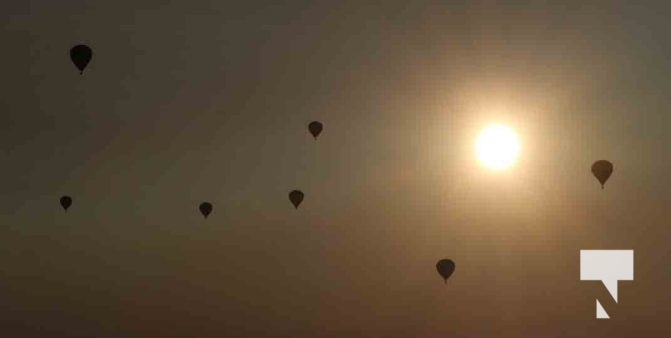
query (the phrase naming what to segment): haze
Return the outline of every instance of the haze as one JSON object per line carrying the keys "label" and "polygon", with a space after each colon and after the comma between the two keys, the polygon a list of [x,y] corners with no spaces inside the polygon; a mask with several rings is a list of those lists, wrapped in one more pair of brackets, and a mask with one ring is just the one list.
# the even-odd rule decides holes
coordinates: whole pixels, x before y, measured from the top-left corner
{"label": "haze", "polygon": [[[277,2],[241,1],[40,1],[7,1],[0,4],[2,55],[0,218],[0,332],[7,337],[630,337],[669,337],[671,308],[670,227],[669,99],[671,60],[669,5],[666,1],[399,1]],[[587,249],[635,249],[635,281],[620,282],[617,306],[606,307],[610,320],[595,320],[595,298],[609,296],[601,283],[579,281],[579,251]],[[514,128],[524,147],[513,168],[497,173],[482,167],[472,149],[479,129],[495,120]],[[90,44],[95,55],[82,76],[71,62],[67,50],[79,43]],[[603,190],[590,172],[591,163],[601,158],[611,160],[616,168]],[[456,270],[445,285],[434,266],[442,258],[454,259]],[[306,198],[296,210],[286,196],[292,189],[302,189]],[[313,119],[324,122],[324,131],[315,141],[306,128]],[[198,204],[209,200],[214,209],[206,220],[199,213]],[[57,201],[64,194],[74,197],[66,214]]]}

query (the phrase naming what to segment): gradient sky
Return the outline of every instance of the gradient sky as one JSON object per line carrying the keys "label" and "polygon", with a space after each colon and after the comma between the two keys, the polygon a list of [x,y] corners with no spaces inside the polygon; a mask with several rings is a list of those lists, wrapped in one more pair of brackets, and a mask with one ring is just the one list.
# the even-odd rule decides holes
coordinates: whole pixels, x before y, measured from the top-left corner
{"label": "gradient sky", "polygon": [[[2,52],[0,226],[0,329],[8,337],[642,337],[671,336],[670,196],[671,54],[671,5],[665,1],[331,1],[282,4],[271,1],[40,1],[4,1],[0,6]],[[609,299],[601,283],[579,281],[580,249],[635,249],[635,281],[619,283],[619,304],[607,308],[612,320],[595,320],[595,298]],[[522,147],[518,163],[508,171],[493,172],[476,163],[474,143],[478,130],[491,121],[505,123],[517,130]],[[82,77],[69,60],[69,48],[80,43],[90,44],[95,55]],[[589,170],[593,160],[610,159],[616,168],[603,191]],[[453,258],[457,270],[445,286],[434,267],[440,258]],[[288,203],[287,192],[301,188],[307,197],[297,211]],[[323,121],[324,131],[315,143],[306,130],[311,120]],[[215,210],[205,221],[196,209],[201,201],[212,201]],[[73,206],[64,214],[57,201],[62,194],[73,196]]]}

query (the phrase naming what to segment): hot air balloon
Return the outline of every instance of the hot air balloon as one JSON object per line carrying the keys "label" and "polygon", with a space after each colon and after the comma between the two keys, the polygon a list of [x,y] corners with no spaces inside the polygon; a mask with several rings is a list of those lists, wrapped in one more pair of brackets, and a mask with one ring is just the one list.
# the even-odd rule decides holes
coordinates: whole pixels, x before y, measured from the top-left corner
{"label": "hot air balloon", "polygon": [[309,123],[308,128],[313,137],[316,139],[323,129],[323,124],[317,121],[312,121],[314,122]]}
{"label": "hot air balloon", "polygon": [[443,278],[445,283],[446,283],[447,279],[452,275],[455,269],[455,264],[452,260],[448,259],[442,259],[436,264],[436,268],[438,272],[442,277]]}
{"label": "hot air balloon", "polygon": [[69,196],[62,196],[60,199],[60,203],[64,210],[67,211],[67,209],[71,206],[72,202],[72,198]]}
{"label": "hot air balloon", "polygon": [[211,203],[207,202],[204,202],[200,204],[199,209],[204,218],[207,218],[208,216],[212,211],[213,207]]}
{"label": "hot air balloon", "polygon": [[80,71],[80,74],[83,74],[83,72],[86,67],[91,60],[92,56],[92,52],[91,48],[86,45],[77,45],[72,47],[70,51],[70,56],[72,61],[75,65]]}
{"label": "hot air balloon", "polygon": [[294,190],[289,193],[289,198],[291,202],[294,206],[297,209],[299,205],[300,205],[304,198],[304,193],[298,190]]}
{"label": "hot air balloon", "polygon": [[599,160],[594,162],[591,168],[592,173],[598,180],[601,184],[603,190],[604,185],[611,175],[613,171],[613,167],[612,163],[606,160]]}

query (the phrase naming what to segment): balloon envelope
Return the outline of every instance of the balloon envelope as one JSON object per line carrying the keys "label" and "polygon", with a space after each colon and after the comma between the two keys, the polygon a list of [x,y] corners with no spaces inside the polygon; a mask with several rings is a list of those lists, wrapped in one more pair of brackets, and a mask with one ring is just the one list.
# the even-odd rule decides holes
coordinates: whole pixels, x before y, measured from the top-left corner
{"label": "balloon envelope", "polygon": [[323,128],[323,124],[317,121],[312,121],[308,126],[308,128],[313,137],[316,139],[318,135],[322,132]]}
{"label": "balloon envelope", "polygon": [[72,198],[69,196],[62,196],[60,199],[60,203],[64,210],[67,210],[71,206],[72,202]]}
{"label": "balloon envelope", "polygon": [[72,61],[75,65],[80,71],[80,74],[83,74],[83,72],[86,67],[91,60],[92,56],[92,52],[91,48],[86,45],[77,45],[72,47],[70,51],[70,56]]}
{"label": "balloon envelope", "polygon": [[304,193],[298,190],[294,190],[289,193],[289,198],[291,202],[294,206],[297,209],[299,205],[300,205],[304,198]]}
{"label": "balloon envelope", "polygon": [[594,162],[591,168],[592,173],[598,180],[601,184],[603,190],[604,185],[611,175],[613,171],[613,167],[612,163],[606,160],[599,160]]}
{"label": "balloon envelope", "polygon": [[208,202],[204,202],[200,204],[199,208],[202,215],[203,215],[206,219],[211,212],[213,207],[211,203]]}
{"label": "balloon envelope", "polygon": [[436,265],[436,267],[438,272],[445,281],[446,284],[447,279],[452,275],[455,269],[455,264],[452,260],[448,259],[441,259]]}

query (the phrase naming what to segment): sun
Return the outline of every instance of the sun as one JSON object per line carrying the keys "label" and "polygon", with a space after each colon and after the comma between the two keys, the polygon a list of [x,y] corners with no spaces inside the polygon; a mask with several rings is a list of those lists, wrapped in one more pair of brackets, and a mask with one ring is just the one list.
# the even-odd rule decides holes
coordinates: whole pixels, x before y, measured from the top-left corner
{"label": "sun", "polygon": [[520,147],[518,139],[514,131],[510,128],[504,125],[498,124],[494,124],[486,127],[479,133],[476,143],[476,153],[478,158],[483,165],[494,170],[500,170],[509,167],[515,163]]}

